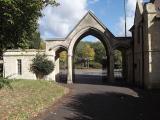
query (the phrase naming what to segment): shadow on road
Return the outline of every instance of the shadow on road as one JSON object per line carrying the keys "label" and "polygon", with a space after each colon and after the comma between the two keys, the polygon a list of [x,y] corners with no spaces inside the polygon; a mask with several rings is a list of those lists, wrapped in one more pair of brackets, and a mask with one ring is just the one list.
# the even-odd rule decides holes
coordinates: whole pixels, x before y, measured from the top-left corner
{"label": "shadow on road", "polygon": [[75,75],[74,79],[74,83],[79,84],[84,84],[99,85],[109,85],[114,86],[127,87],[125,86],[129,87],[133,87],[133,84],[132,86],[130,85],[124,80],[120,78],[115,79],[114,81],[110,81],[107,77],[108,76],[96,75],[84,75],[86,74],[82,75],[76,74],[78,75]]}
{"label": "shadow on road", "polygon": [[[99,85],[109,85],[120,86],[124,86],[128,85],[125,80],[122,79],[122,77],[116,77],[115,81],[110,81],[107,76],[107,73],[100,69],[90,69],[92,70],[85,69],[87,70],[76,69],[73,76],[73,82],[77,84],[84,84]],[[62,71],[59,78],[59,81],[56,82],[63,83],[67,83],[67,73],[63,71]]]}
{"label": "shadow on road", "polygon": [[104,80],[103,82],[104,79],[103,76],[97,75],[84,75],[86,74],[82,75],[78,75],[78,74],[74,76],[74,83],[81,84],[88,84],[99,85],[103,85],[104,84]]}
{"label": "shadow on road", "polygon": [[159,120],[160,118],[160,92],[154,93],[156,92],[146,92],[136,91],[139,93],[139,97],[137,97],[120,93],[110,92],[99,93],[93,94],[85,94],[81,95],[73,96],[72,101],[68,104],[67,105],[68,109],[72,110],[75,113],[74,116],[70,117],[69,118],[65,117],[65,120]]}
{"label": "shadow on road", "polygon": [[75,74],[74,79],[74,84],[71,85],[72,89],[72,94],[64,100],[64,102],[60,104],[56,110],[54,108],[42,115],[43,120],[160,120],[160,91],[149,91],[141,89],[135,88],[133,86],[129,86],[123,79],[117,79],[113,81],[109,81],[106,77],[101,74],[100,73],[96,74],[96,71],[85,71],[87,72],[81,71],[79,71]]}
{"label": "shadow on road", "polygon": [[[98,85],[109,85],[113,86],[128,87],[134,87],[133,85],[129,85],[126,81],[120,78],[115,79],[114,81],[110,81],[107,77],[107,76],[98,75],[94,75],[80,74],[75,74],[73,78],[74,85],[75,84],[83,84]],[[61,75],[60,80],[56,82],[60,83],[64,83],[67,84],[67,76],[65,75]]]}
{"label": "shadow on road", "polygon": [[54,106],[52,107],[41,115],[39,115],[37,120],[160,120],[160,91],[156,90],[157,91],[149,91],[132,87],[130,87],[126,84],[124,80],[116,80],[113,82],[107,81],[103,82],[102,76],[96,75],[82,75],[80,74],[75,76],[78,78],[75,78],[75,84],[68,85],[68,87],[71,87],[71,94],[63,100],[63,102],[59,104],[58,105],[56,110]]}

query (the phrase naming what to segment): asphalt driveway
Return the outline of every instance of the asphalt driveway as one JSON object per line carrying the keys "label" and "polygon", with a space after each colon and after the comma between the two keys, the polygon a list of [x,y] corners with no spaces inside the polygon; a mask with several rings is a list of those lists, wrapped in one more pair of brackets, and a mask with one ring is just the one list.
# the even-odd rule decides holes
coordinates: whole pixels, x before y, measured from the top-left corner
{"label": "asphalt driveway", "polygon": [[[78,82],[69,87],[71,88],[71,94],[63,99],[63,101],[52,107],[44,113],[40,114],[36,120],[160,120],[160,92],[158,91],[147,91],[139,89],[127,87],[126,85],[116,84],[113,83],[99,84],[103,82],[97,77],[90,77],[90,78],[81,76],[80,80],[81,79],[83,79],[83,82]],[[97,80],[99,82],[93,82],[95,84],[92,84],[92,82]],[[84,83],[85,79],[86,78],[86,83]],[[88,79],[91,82],[87,82]]]}

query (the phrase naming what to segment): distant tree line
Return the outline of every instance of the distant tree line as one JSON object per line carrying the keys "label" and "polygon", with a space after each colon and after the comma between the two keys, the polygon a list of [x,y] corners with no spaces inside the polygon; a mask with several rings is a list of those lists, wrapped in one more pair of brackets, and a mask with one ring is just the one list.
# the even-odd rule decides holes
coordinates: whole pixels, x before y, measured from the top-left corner
{"label": "distant tree line", "polygon": [[91,67],[92,68],[98,68],[102,67],[102,57],[103,59],[106,55],[106,51],[102,43],[100,42],[89,42],[81,41],[78,45],[75,51],[74,58],[74,60],[75,66],[79,68],[79,67],[83,68],[83,67],[87,68]]}
{"label": "distant tree line", "polygon": [[[105,66],[106,68],[106,58],[107,60],[106,54],[106,50],[104,46],[100,41],[96,42],[90,42],[80,41],[76,47],[76,48],[74,52],[74,64],[75,68],[101,68]],[[121,67],[122,61],[122,56],[120,51],[116,50],[114,52],[114,56],[115,66],[117,67]],[[67,53],[68,52],[64,51],[60,53],[60,60],[61,66],[66,67],[67,65]]]}

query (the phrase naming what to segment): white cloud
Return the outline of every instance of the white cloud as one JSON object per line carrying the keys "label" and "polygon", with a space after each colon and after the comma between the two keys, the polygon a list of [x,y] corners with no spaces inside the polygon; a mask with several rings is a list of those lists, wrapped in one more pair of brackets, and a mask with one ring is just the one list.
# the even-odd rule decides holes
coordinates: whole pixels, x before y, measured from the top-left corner
{"label": "white cloud", "polygon": [[[43,17],[39,19],[39,27],[41,35],[41,36],[43,39],[57,37],[65,37],[70,31],[77,23],[85,14],[87,11],[87,0],[72,0],[74,1],[68,0],[59,0],[60,6],[56,7],[47,6],[42,12],[44,15]],[[96,0],[91,0],[94,1],[98,1]]]}
{"label": "white cloud", "polygon": [[89,3],[93,4],[98,2],[100,0],[89,0]]}
{"label": "white cloud", "polygon": [[[127,35],[130,36],[131,34],[129,31],[129,30],[132,26],[134,22],[135,11],[136,5],[137,0],[127,0],[126,7],[127,15],[126,19],[127,23]],[[122,18],[121,16],[119,22],[116,26],[117,36],[124,36],[125,32],[125,19],[123,15]],[[141,2],[144,0],[140,0]]]}

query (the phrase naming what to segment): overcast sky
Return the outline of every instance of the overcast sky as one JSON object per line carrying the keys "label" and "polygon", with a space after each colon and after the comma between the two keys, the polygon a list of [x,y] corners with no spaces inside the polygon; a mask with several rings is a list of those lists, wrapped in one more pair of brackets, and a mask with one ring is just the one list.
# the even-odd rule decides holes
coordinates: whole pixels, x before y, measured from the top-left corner
{"label": "overcast sky", "polygon": [[[61,6],[55,7],[48,6],[42,11],[44,16],[43,17],[39,19],[39,28],[41,35],[42,38],[45,39],[56,38],[60,38],[65,37],[69,33],[82,17],[86,14],[88,10],[91,10],[106,26],[115,36],[123,36],[124,34],[124,0],[58,0]],[[128,29],[133,25],[134,15],[136,3],[137,0],[126,0],[127,12],[127,29]],[[145,2],[146,2],[150,0],[145,0]],[[130,35],[129,31],[127,35]]]}

